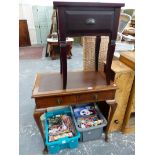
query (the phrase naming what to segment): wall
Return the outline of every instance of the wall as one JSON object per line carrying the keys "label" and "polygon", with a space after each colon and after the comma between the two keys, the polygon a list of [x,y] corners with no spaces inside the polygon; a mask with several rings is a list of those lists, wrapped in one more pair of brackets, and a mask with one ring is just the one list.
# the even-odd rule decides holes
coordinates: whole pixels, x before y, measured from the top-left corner
{"label": "wall", "polygon": [[19,19],[26,19],[28,24],[28,28],[31,42],[32,45],[39,44],[46,44],[46,40],[47,36],[49,33],[51,24],[52,8],[53,7],[52,4],[54,2],[50,1],[46,1],[48,0],[42,1],[38,1],[20,0],[19,9]]}

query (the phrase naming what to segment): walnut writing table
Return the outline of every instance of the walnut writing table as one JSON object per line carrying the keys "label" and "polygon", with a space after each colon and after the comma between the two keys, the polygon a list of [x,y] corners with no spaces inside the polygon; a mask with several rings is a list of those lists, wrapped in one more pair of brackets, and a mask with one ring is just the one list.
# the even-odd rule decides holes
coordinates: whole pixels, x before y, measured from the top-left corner
{"label": "walnut writing table", "polygon": [[124,5],[123,3],[103,3],[71,2],[53,2],[54,8],[55,10],[56,8],[57,28],[58,32],[58,39],[60,47],[60,58],[61,64],[60,62],[61,67],[60,71],[63,76],[63,89],[66,89],[67,81],[67,62],[66,37],[77,36],[96,36],[95,59],[96,71],[98,71],[98,63],[99,51],[101,39],[101,35],[108,36],[109,36],[109,42],[107,54],[106,67],[105,74],[106,72],[106,80],[107,84],[110,84],[111,65],[113,56],[115,49],[115,44],[116,40],[120,14],[121,7],[125,6]]}
{"label": "walnut writing table", "polygon": [[[45,143],[44,131],[43,130],[42,124],[40,120],[40,116],[44,113],[45,113],[48,107],[57,106],[69,105],[85,103],[102,101],[106,101],[106,103],[110,106],[111,110],[109,117],[108,122],[105,133],[105,137],[106,141],[108,139],[108,135],[109,129],[117,104],[114,99],[115,95],[115,92],[117,88],[116,85],[111,82],[107,87],[105,79],[105,75],[104,73],[89,71],[91,72],[86,72],[80,71],[82,72],[69,72],[68,75],[68,83],[67,88],[66,90],[62,89],[62,75],[58,73],[47,73],[37,74],[35,81],[34,87],[32,93],[32,97],[33,99],[34,97],[36,106],[34,112],[34,118],[39,129],[41,133],[44,143]],[[45,147],[45,151],[46,149],[46,145]]]}

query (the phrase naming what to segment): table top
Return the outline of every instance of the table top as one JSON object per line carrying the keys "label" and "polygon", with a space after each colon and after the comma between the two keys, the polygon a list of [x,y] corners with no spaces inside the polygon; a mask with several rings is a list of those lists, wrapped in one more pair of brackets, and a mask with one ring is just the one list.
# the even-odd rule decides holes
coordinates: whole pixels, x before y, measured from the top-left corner
{"label": "table top", "polygon": [[35,83],[33,88],[32,95],[33,98],[47,96],[66,95],[66,94],[83,93],[93,92],[107,90],[116,90],[117,88],[117,87],[111,80],[111,84],[109,85],[106,84],[105,75],[106,74],[98,72],[90,71],[81,71],[77,72],[68,72],[67,85],[67,87],[65,91],[62,87],[62,75],[59,73],[38,73],[36,76]]}
{"label": "table top", "polygon": [[54,8],[63,6],[68,7],[69,6],[74,7],[78,6],[79,7],[83,6],[81,7],[115,7],[113,8],[122,7],[126,5],[123,3],[109,3],[97,2],[93,1],[95,2],[77,2],[73,1],[75,2],[71,2],[57,1],[53,1],[54,7]]}
{"label": "table top", "polygon": [[120,58],[120,62],[121,61],[128,66],[134,70],[135,70],[135,52],[121,52],[120,56],[119,60]]}
{"label": "table top", "polygon": [[[47,42],[57,43],[58,42],[58,38],[47,38]],[[68,37],[66,38],[66,42],[73,42],[74,40],[74,38]]]}

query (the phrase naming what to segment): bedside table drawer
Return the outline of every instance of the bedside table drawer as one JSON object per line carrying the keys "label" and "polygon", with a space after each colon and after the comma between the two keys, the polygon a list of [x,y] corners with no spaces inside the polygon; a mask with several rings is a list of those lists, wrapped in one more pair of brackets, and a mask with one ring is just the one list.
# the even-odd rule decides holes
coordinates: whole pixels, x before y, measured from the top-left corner
{"label": "bedside table drawer", "polygon": [[66,29],[68,33],[81,32],[90,32],[90,33],[96,30],[99,31],[107,31],[111,32],[113,29],[113,25],[114,11],[75,11],[71,10],[69,11],[65,11],[65,15],[66,19],[65,18],[66,25]]}
{"label": "bedside table drawer", "polygon": [[52,106],[61,106],[65,105],[74,104],[76,103],[76,96],[72,95],[67,95],[65,96],[59,96],[47,97],[43,97],[37,98],[35,99],[36,103],[36,107],[39,108],[46,108]]}

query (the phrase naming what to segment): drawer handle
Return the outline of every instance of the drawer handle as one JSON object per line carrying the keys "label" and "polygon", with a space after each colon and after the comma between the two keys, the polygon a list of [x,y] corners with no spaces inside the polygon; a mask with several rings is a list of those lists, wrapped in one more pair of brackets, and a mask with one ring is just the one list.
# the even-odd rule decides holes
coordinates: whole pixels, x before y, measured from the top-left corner
{"label": "drawer handle", "polygon": [[120,122],[117,120],[115,120],[114,123],[117,124]]}
{"label": "drawer handle", "polygon": [[86,21],[86,24],[90,25],[94,25],[96,21],[94,21],[96,20],[92,18],[88,18]]}
{"label": "drawer handle", "polygon": [[60,105],[62,103],[62,99],[57,99],[57,103]]}
{"label": "drawer handle", "polygon": [[93,98],[97,103],[98,99],[98,95],[97,94],[93,94]]}

